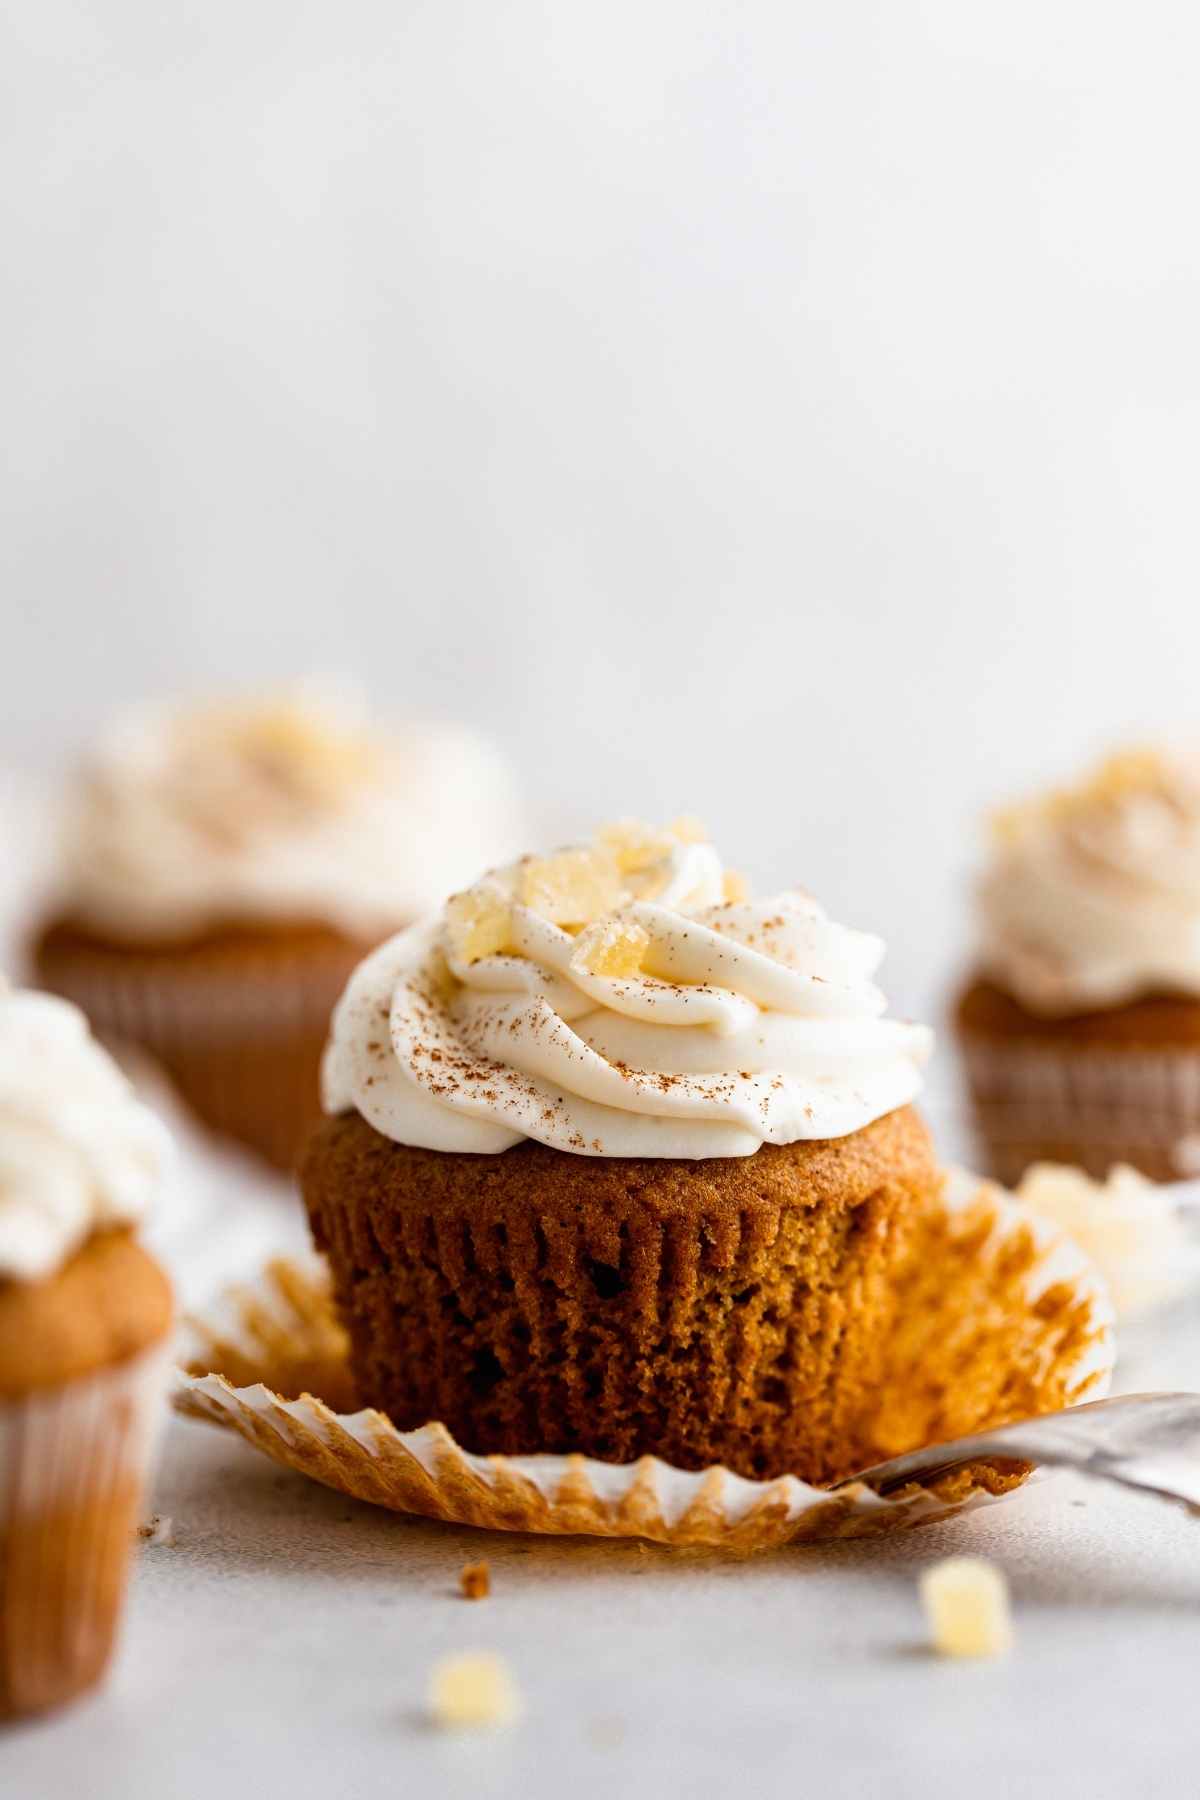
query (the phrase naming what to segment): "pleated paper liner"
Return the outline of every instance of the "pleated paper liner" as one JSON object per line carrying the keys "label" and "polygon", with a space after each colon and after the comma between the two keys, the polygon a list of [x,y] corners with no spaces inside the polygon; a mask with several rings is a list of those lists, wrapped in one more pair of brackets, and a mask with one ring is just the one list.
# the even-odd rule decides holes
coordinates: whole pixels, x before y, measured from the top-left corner
{"label": "pleated paper liner", "polygon": [[1116,1164],[1129,1164],[1155,1180],[1168,1181],[1200,1173],[1200,1053],[1178,1044],[1161,1049],[1003,1041],[965,1033],[962,1043],[980,1146],[992,1175],[1014,1185],[1031,1163],[1050,1161],[1076,1165],[1102,1180]]}
{"label": "pleated paper liner", "polygon": [[0,1718],[40,1711],[59,1704],[98,1681],[108,1661],[120,1619],[131,1547],[161,1412],[170,1346],[162,1342],[130,1360],[57,1387],[0,1403]]}
{"label": "pleated paper liner", "polygon": [[332,1006],[367,946],[332,935],[293,942],[266,934],[260,944],[248,939],[178,951],[115,951],[44,940],[37,953],[38,982],[81,1006],[95,1029],[109,1044],[138,1046],[161,1066],[190,1110],[209,1130],[243,1144],[279,1170],[290,1173],[307,1134],[320,1122],[319,1067]]}
{"label": "pleated paper liner", "polygon": [[[643,1538],[671,1545],[716,1547],[739,1551],[876,1534],[931,1521],[1004,1496],[1027,1478],[1024,1466],[983,1462],[882,1498],[857,1481],[824,1491],[791,1476],[755,1482],[720,1467],[689,1473],[649,1456],[620,1467],[576,1455],[482,1456],[465,1451],[437,1422],[401,1433],[379,1411],[356,1409],[344,1338],[320,1267],[275,1261],[253,1286],[229,1293],[215,1316],[193,1324],[188,1365],[178,1376],[173,1401],[180,1412],[233,1429],[274,1460],[348,1496],[402,1512],[495,1530]],[[890,1376],[869,1427],[881,1458],[1025,1416],[1102,1397],[1109,1385],[1115,1356],[1110,1304],[1097,1271],[1058,1230],[1024,1211],[1001,1188],[954,1174],[921,1227],[901,1284]]]}

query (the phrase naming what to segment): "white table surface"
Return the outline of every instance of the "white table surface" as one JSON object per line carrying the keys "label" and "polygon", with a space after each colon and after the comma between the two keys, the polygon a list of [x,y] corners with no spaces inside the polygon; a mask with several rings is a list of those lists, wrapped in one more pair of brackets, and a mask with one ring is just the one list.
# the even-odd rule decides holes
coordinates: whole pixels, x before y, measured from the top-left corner
{"label": "white table surface", "polygon": [[[394,1517],[320,1489],[201,1423],[172,1422],[155,1507],[174,1516],[175,1544],[141,1546],[122,1656],[106,1692],[53,1720],[12,1729],[0,1742],[0,1790],[8,1800],[299,1797],[805,1794],[990,1795],[1191,1795],[1199,1785],[1200,1525],[1165,1505],[1058,1477],[986,1512],[885,1542],[779,1552],[744,1562],[642,1546],[498,1536]],[[1014,1588],[1018,1642],[1010,1658],[989,1664],[946,1663],[927,1652],[915,1587],[918,1570],[940,1555],[975,1550],[1001,1561]],[[500,1732],[444,1735],[422,1715],[427,1672],[436,1655],[465,1648],[493,1648],[510,1660],[526,1699],[525,1720]],[[461,1563],[484,1554],[493,1568],[492,1598],[469,1604],[456,1593]]]}
{"label": "white table surface", "polygon": [[[151,1509],[174,1519],[173,1545],[140,1544],[122,1650],[105,1691],[60,1715],[0,1733],[1,1800],[358,1800],[358,1796],[663,1796],[953,1795],[1192,1796],[1200,1787],[1200,1523],[1159,1502],[1057,1475],[988,1510],[884,1542],[782,1551],[745,1562],[642,1545],[493,1535],[389,1515],[314,1486],[212,1427],[171,1420]],[[298,1203],[239,1159],[202,1152],[191,1140],[157,1241],[193,1305],[228,1275],[252,1271],[273,1245],[303,1242]],[[968,1551],[996,1558],[1013,1584],[1018,1642],[1009,1659],[981,1665],[947,1663],[928,1653],[915,1587],[919,1570],[936,1558]],[[506,1731],[450,1736],[430,1728],[422,1711],[429,1668],[441,1653],[492,1648],[510,1660],[526,1700],[524,1722]],[[1200,1296],[1124,1340],[1122,1387],[1200,1387]],[[461,1564],[484,1556],[492,1564],[493,1597],[469,1604],[456,1591]],[[952,1097],[936,1085],[927,1105],[944,1147],[962,1153]]]}

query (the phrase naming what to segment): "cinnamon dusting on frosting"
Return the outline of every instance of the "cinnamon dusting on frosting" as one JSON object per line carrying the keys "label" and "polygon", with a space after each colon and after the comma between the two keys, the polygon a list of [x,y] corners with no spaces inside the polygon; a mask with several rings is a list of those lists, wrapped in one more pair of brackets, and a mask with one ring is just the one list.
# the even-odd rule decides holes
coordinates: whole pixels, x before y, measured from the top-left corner
{"label": "cinnamon dusting on frosting", "polygon": [[[885,1001],[870,979],[884,951],[879,940],[835,926],[801,889],[761,902],[732,898],[717,852],[694,835],[624,823],[601,832],[595,842],[496,869],[447,903],[444,914],[383,945],[355,976],[337,1012],[324,1074],[327,1110],[357,1109],[388,1136],[434,1149],[501,1150],[527,1136],[582,1154],[687,1157],[746,1155],[763,1143],[845,1134],[914,1097],[931,1040],[924,1029],[882,1019]],[[391,1051],[383,1080],[366,1081],[372,1018],[386,1005]]]}

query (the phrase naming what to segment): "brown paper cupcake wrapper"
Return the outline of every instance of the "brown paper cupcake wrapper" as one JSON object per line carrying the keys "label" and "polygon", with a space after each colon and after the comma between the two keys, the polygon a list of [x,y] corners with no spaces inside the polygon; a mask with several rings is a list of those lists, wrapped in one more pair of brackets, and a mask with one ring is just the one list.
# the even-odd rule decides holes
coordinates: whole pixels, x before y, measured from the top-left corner
{"label": "brown paper cupcake wrapper", "polygon": [[168,1346],[160,1346],[125,1363],[55,1389],[0,1404],[0,1717],[38,1711],[58,1704],[97,1681],[108,1663],[121,1611],[131,1547],[156,1432],[170,1359]]}
{"label": "brown paper cupcake wrapper", "polygon": [[1200,1173],[1200,1053],[1183,1048],[1110,1050],[1093,1046],[1008,1042],[969,1036],[963,1046],[977,1128],[993,1175],[1013,1185],[1033,1161],[1073,1163],[1102,1178],[1114,1164],[1129,1163],[1154,1179],[1169,1180]]}
{"label": "brown paper cupcake wrapper", "polygon": [[[644,1538],[667,1544],[755,1550],[785,1543],[867,1536],[930,1521],[1001,1497],[1021,1483],[1028,1470],[984,1462],[884,1498],[857,1482],[826,1492],[791,1476],[752,1482],[722,1467],[687,1472],[649,1456],[620,1467],[580,1456],[480,1456],[465,1450],[436,1422],[403,1434],[374,1409],[355,1410],[345,1345],[322,1269],[275,1262],[254,1287],[229,1294],[219,1315],[193,1325],[196,1345],[173,1393],[177,1410],[233,1429],[273,1459],[349,1496],[403,1512],[497,1530]],[[971,1177],[954,1177],[924,1226],[909,1272],[886,1393],[881,1394],[875,1437],[888,1455],[1037,1412],[1102,1397],[1115,1362],[1111,1307],[1096,1270],[1060,1232],[1028,1214],[1000,1191]],[[947,1393],[945,1369],[956,1371]]]}
{"label": "brown paper cupcake wrapper", "polygon": [[80,1006],[102,1038],[131,1043],[149,1053],[162,1067],[189,1108],[209,1129],[244,1143],[278,1168],[290,1171],[307,1136],[320,1120],[319,1067],[331,1010],[362,950],[354,946],[321,955],[291,953],[284,944],[257,951],[239,944],[235,961],[220,951],[171,964],[161,955],[105,956],[102,951],[54,949],[43,954],[38,979]]}

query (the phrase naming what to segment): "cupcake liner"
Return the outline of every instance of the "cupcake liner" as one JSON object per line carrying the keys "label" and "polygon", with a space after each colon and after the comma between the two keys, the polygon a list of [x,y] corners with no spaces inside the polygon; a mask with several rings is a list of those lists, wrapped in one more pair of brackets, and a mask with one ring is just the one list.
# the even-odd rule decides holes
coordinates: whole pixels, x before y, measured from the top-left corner
{"label": "cupcake liner", "polygon": [[[231,1428],[274,1460],[342,1493],[397,1511],[498,1530],[640,1538],[678,1546],[705,1546],[741,1551],[881,1533],[945,1517],[1012,1492],[1029,1472],[1025,1467],[986,1460],[882,1498],[859,1481],[824,1491],[791,1476],[753,1482],[723,1467],[686,1471],[649,1456],[620,1467],[577,1455],[480,1456],[461,1448],[440,1423],[401,1433],[379,1411],[355,1409],[345,1343],[322,1268],[278,1261],[252,1287],[233,1291],[213,1316],[194,1323],[191,1355],[176,1379],[173,1401],[179,1412]],[[1102,1395],[1109,1386],[1115,1356],[1111,1308],[1097,1271],[1062,1234],[974,1176],[954,1176],[922,1224],[902,1284],[890,1365],[872,1432],[882,1457]]]}
{"label": "cupcake liner", "polygon": [[874,1460],[870,1425],[911,1230],[941,1182],[926,1130],[914,1114],[900,1110],[833,1146],[766,1147],[754,1157],[707,1164],[625,1164],[619,1159],[569,1158],[537,1146],[490,1163],[398,1148],[358,1117],[329,1120],[307,1152],[300,1178],[316,1248],[326,1255],[362,1398],[405,1431],[437,1418],[462,1444],[501,1455],[574,1451],[616,1464],[650,1453],[686,1469],[720,1463],[753,1480],[791,1471],[823,1486]]}
{"label": "cupcake liner", "polygon": [[1102,1178],[1114,1164],[1127,1163],[1160,1181],[1200,1172],[1200,1052],[1178,1046],[1161,1050],[1138,1047],[1117,1049],[967,1036],[962,1043],[977,1128],[995,1178],[1013,1185],[1036,1160],[1073,1163]]}
{"label": "cupcake liner", "polygon": [[0,1403],[0,1717],[39,1711],[56,1705],[97,1682],[109,1660],[123,1602],[129,1556],[152,1451],[169,1360],[168,1347],[161,1345],[126,1362],[57,1388]]}
{"label": "cupcake liner", "polygon": [[52,946],[39,952],[38,980],[79,1005],[102,1038],[137,1044],[159,1062],[192,1112],[212,1130],[243,1142],[279,1169],[291,1171],[307,1134],[320,1121],[319,1068],[331,1010],[361,953],[361,945],[318,954],[290,950],[286,942],[257,948],[241,941],[233,951],[191,952],[174,962],[163,953],[106,953],[101,949]]}

